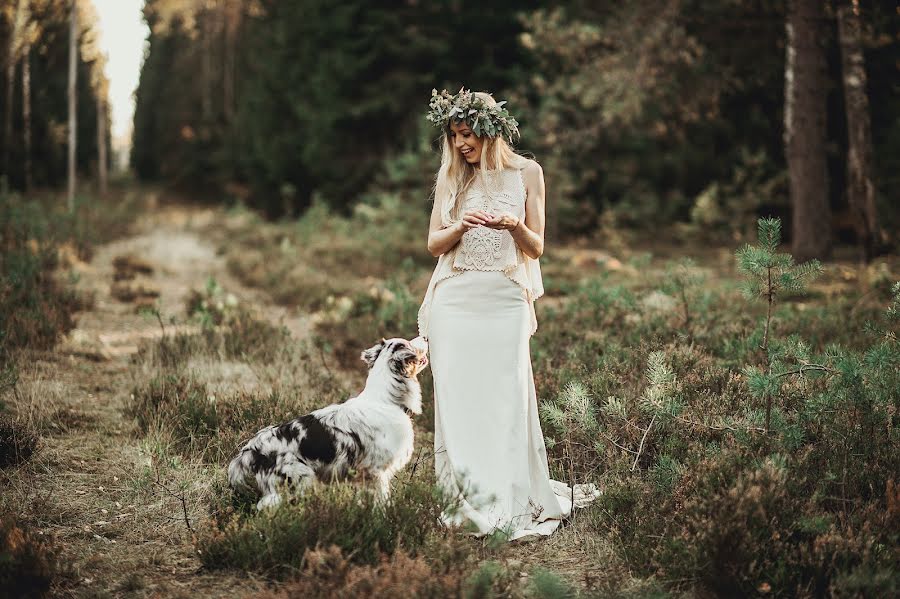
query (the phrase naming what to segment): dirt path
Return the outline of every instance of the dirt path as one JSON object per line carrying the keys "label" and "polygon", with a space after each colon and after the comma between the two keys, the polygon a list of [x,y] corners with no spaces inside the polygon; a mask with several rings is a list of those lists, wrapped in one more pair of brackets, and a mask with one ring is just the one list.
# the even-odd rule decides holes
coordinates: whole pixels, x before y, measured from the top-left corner
{"label": "dirt path", "polygon": [[[135,301],[120,301],[113,294],[124,285],[143,293],[157,306],[167,333],[191,328],[185,315],[185,304],[193,289],[202,289],[210,277],[258,315],[287,327],[299,339],[309,334],[310,320],[271,303],[262,291],[244,287],[230,275],[209,233],[225,215],[221,210],[173,207],[147,211],[127,238],[98,247],[90,264],[75,264],[79,291],[93,295],[93,307],[77,316],[77,327],[55,351],[31,354],[20,369],[19,406],[41,432],[41,451],[21,471],[0,473],[0,487],[25,519],[36,524],[40,533],[54,538],[67,574],[54,594],[70,596],[241,596],[264,587],[262,581],[234,574],[203,574],[176,496],[154,482],[151,467],[153,459],[145,442],[138,437],[122,412],[133,386],[129,360],[142,341],[159,337],[163,332],[157,316],[136,310]],[[123,257],[130,257],[143,271],[129,281],[114,281]],[[182,489],[189,497],[193,489]]]}

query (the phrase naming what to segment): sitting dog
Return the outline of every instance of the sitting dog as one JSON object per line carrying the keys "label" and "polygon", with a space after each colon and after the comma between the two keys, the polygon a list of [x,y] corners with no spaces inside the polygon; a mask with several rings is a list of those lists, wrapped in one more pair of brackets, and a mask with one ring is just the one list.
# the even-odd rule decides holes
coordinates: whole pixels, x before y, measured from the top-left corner
{"label": "sitting dog", "polygon": [[265,427],[246,443],[229,465],[228,478],[232,488],[256,487],[262,496],[256,505],[259,509],[280,504],[279,485],[286,482],[302,491],[317,480],[325,481],[345,478],[351,468],[375,479],[379,496],[387,500],[393,475],[407,465],[411,458],[414,438],[411,415],[421,413],[421,389],[416,377],[427,364],[427,344],[421,337],[413,340],[385,339],[360,354],[369,367],[365,388],[359,395],[339,404],[334,404],[281,424]]}

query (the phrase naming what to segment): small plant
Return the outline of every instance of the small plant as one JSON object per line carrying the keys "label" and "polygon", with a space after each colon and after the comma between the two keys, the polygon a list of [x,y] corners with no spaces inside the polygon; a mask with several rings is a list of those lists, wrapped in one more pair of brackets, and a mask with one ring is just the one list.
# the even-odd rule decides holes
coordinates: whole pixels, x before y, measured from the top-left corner
{"label": "small plant", "polygon": [[528,596],[537,599],[574,599],[578,596],[577,591],[558,575],[550,571],[543,569],[535,569],[531,574],[528,592]]}
{"label": "small plant", "polygon": [[576,466],[584,464],[588,458],[584,453],[593,451],[591,440],[597,437],[599,428],[593,402],[585,386],[579,382],[570,382],[560,394],[555,402],[545,402],[540,407],[540,416],[555,436],[547,438],[547,443],[552,447],[561,443],[556,439],[562,436],[563,460],[567,465],[567,473],[570,485],[574,488]]}
{"label": "small plant", "polygon": [[690,258],[686,258],[679,261],[671,263],[667,266],[664,283],[661,288],[663,292],[676,298],[683,315],[684,321],[683,326],[690,336],[693,327],[691,308],[697,301],[698,292],[706,277],[698,268],[694,260]]}
{"label": "small plant", "polygon": [[770,328],[776,299],[786,292],[799,293],[805,291],[807,283],[822,272],[822,266],[816,259],[800,265],[795,264],[791,254],[777,252],[781,236],[781,220],[771,218],[764,218],[758,220],[758,244],[754,246],[747,244],[736,252],[738,270],[746,277],[742,289],[747,299],[765,298],[767,305],[763,336],[760,347],[765,357],[765,371],[751,368],[746,371],[750,379],[750,387],[756,397],[762,397],[766,400],[765,430],[770,431],[773,396],[777,395],[783,373],[773,374],[773,368],[785,357],[783,353],[770,351]]}
{"label": "small plant", "polygon": [[186,310],[189,316],[197,320],[203,329],[210,329],[222,324],[237,310],[238,300],[234,295],[225,291],[214,277],[210,276],[207,280],[203,291],[193,290],[187,301]]}

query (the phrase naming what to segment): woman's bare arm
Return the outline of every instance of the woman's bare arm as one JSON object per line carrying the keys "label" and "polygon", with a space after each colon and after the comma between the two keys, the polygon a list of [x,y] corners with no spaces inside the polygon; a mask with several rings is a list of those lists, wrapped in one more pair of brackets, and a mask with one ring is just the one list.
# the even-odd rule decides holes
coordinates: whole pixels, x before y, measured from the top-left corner
{"label": "woman's bare arm", "polygon": [[475,226],[483,225],[490,221],[489,215],[479,210],[465,212],[461,220],[448,227],[442,227],[441,210],[439,201],[435,199],[431,215],[427,247],[432,256],[437,257],[451,250],[459,241],[464,233]]}
{"label": "woman's bare arm", "polygon": [[537,259],[543,254],[544,248],[545,213],[545,187],[542,167],[536,162],[532,161],[523,171],[526,190],[525,218],[523,223],[514,216],[506,214],[496,217],[486,224],[492,228],[509,230],[514,240],[524,254],[533,259]]}

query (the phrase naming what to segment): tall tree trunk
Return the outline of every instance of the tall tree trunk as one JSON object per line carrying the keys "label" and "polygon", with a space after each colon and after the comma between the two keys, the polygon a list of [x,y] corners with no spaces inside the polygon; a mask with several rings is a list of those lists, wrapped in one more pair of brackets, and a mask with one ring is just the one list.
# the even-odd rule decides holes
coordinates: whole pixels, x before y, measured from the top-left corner
{"label": "tall tree trunk", "polygon": [[209,123],[212,118],[212,33],[213,17],[210,8],[210,1],[205,2],[205,9],[199,14],[202,39],[202,63],[201,67],[202,73],[202,80],[201,101],[202,115],[204,123]]}
{"label": "tall tree trunk", "polygon": [[30,62],[31,42],[30,38],[26,38],[23,49],[22,64],[22,99],[24,166],[24,186],[27,193],[32,187],[32,158],[31,154],[32,144],[31,117],[31,75]]}
{"label": "tall tree trunk", "polygon": [[232,123],[235,111],[235,78],[236,36],[240,21],[242,8],[239,3],[234,0],[227,0],[223,11],[224,19],[224,31],[225,37],[224,41],[223,88],[223,105],[226,122]]}
{"label": "tall tree trunk", "polygon": [[108,178],[107,161],[107,112],[106,91],[100,88],[97,92],[97,134],[98,156],[98,178],[99,194],[104,197],[107,192],[107,182]]}
{"label": "tall tree trunk", "polygon": [[4,115],[4,134],[2,174],[8,178],[10,173],[10,154],[13,143],[13,135],[12,124],[15,72],[15,66],[16,62],[12,53],[13,49],[13,43],[11,40],[10,47],[10,54],[8,57],[6,68],[6,99]]}
{"label": "tall tree trunk", "polygon": [[827,177],[825,149],[826,127],[826,66],[821,32],[824,19],[822,0],[794,0],[790,6],[786,24],[788,42],[785,72],[785,145],[789,171],[792,206],[792,227],[793,253],[799,261],[828,257],[831,250],[831,217],[827,191]]}
{"label": "tall tree trunk", "polygon": [[68,189],[67,198],[69,211],[74,213],[74,204],[76,181],[76,163],[77,121],[77,66],[78,32],[77,0],[71,0],[69,63],[68,98]]}
{"label": "tall tree trunk", "polygon": [[837,10],[842,61],[843,84],[848,132],[848,203],[854,215],[858,240],[862,248],[865,261],[869,262],[878,250],[880,234],[875,199],[875,188],[872,175],[872,157],[873,153],[868,98],[866,92],[866,73],[860,35],[860,21],[858,13],[858,4],[854,1],[853,6],[844,4]]}
{"label": "tall tree trunk", "polygon": [[18,0],[12,18],[6,66],[6,101],[4,115],[4,137],[2,174],[10,177],[10,161],[11,149],[14,143],[13,120],[13,107],[16,65],[18,61],[18,51],[21,34],[21,26],[23,22],[23,0]]}

